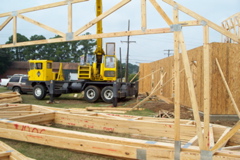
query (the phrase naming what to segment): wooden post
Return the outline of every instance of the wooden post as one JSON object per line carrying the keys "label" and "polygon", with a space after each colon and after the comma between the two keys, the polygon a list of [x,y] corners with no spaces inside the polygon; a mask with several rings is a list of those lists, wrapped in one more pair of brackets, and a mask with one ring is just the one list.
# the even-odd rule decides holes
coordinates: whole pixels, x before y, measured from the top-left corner
{"label": "wooden post", "polygon": [[70,2],[68,2],[68,33],[71,33],[72,31],[72,3]]}
{"label": "wooden post", "polygon": [[[174,125],[174,129],[175,151],[175,160],[180,160],[181,143],[180,138],[180,63],[179,44],[179,32],[181,31],[174,31],[174,83],[175,81],[174,88],[174,114],[175,118]],[[175,26],[177,24],[178,24],[179,21],[178,16],[178,10],[179,9],[175,8],[173,10],[173,18]]]}
{"label": "wooden post", "polygon": [[15,16],[13,16],[13,44],[16,44],[17,42],[17,17]]}
{"label": "wooden post", "polygon": [[146,0],[141,0],[141,14],[142,24],[141,29],[142,27],[142,31],[145,31],[147,27],[146,12]]}
{"label": "wooden post", "polygon": [[203,94],[204,100],[203,99],[204,103],[204,150],[209,150],[209,131],[210,113],[210,69],[209,44],[209,28],[206,24],[203,28],[204,33],[203,36],[204,34],[203,40],[204,38],[203,55],[203,62],[204,74],[203,72],[204,80],[204,96]]}

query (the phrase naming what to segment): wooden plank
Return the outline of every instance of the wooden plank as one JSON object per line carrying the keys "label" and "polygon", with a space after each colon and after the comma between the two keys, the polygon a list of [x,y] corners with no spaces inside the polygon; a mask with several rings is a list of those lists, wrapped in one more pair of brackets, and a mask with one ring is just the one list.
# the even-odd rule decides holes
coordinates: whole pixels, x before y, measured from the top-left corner
{"label": "wooden plank", "polygon": [[33,114],[29,115],[21,116],[10,118],[8,119],[11,120],[22,122],[37,124],[42,123],[46,123],[53,122],[55,117],[55,113],[39,113],[37,114]]}
{"label": "wooden plank", "polygon": [[209,149],[213,152],[217,152],[215,151],[219,149],[224,146],[225,146],[228,141],[240,128],[240,121],[239,121],[231,128],[226,129],[222,135],[216,143],[213,148]]}
{"label": "wooden plank", "polygon": [[62,32],[50,27],[39,22],[27,17],[20,14],[17,16],[22,19],[31,23],[40,27],[56,34],[59,35],[64,38],[66,36],[65,33]]}
{"label": "wooden plank", "polygon": [[147,23],[146,10],[146,0],[141,0],[141,25],[142,31],[145,31],[147,27]]}
{"label": "wooden plank", "polygon": [[[45,145],[67,149],[93,153],[102,154],[110,156],[119,157],[126,159],[128,158],[133,159],[137,159],[137,152],[140,149],[146,151],[146,159],[173,159],[173,155],[174,147],[172,144],[160,142],[142,140],[126,138],[109,136],[99,135],[87,133],[66,130],[48,127],[29,124],[18,122],[14,122],[0,121],[0,125],[1,127],[0,132],[0,136],[5,138],[12,139]],[[237,152],[228,152],[218,151],[213,157],[216,159],[222,160],[232,158],[239,158],[240,154]],[[191,158],[187,155],[192,155],[199,156],[199,148],[194,146],[190,146],[189,148],[183,148],[180,154],[188,154],[186,155],[181,155],[181,158],[187,159]],[[27,129],[23,130],[22,129],[23,126],[28,126]]]}
{"label": "wooden plank", "polygon": [[[180,62],[179,45],[179,31],[175,31],[174,34],[174,83],[174,120],[174,128],[175,132],[174,133],[174,140],[176,141],[180,141]],[[179,14],[177,9],[173,9],[173,18],[174,24],[178,24],[179,20]],[[175,147],[177,147],[176,145]],[[180,150],[179,148],[178,150]],[[176,154],[178,154],[177,152]]]}
{"label": "wooden plank", "polygon": [[220,73],[224,84],[226,88],[231,100],[236,113],[238,116],[240,120],[240,113],[237,105],[234,99],[231,91],[228,85],[223,73],[220,65],[216,57],[216,63],[218,67]]}
{"label": "wooden plank", "polygon": [[[27,157],[19,152],[8,145],[4,143],[1,141],[0,142],[0,150],[5,151],[5,153],[9,155],[8,157],[10,157],[6,160],[34,160],[34,159]],[[1,155],[0,158],[2,158]]]}
{"label": "wooden plank", "polygon": [[220,26],[201,16],[187,8],[172,0],[162,0],[165,2],[174,7],[174,6],[176,7],[183,12],[200,21],[205,21],[209,27],[210,27],[222,34],[226,36],[239,43],[240,43],[240,39],[235,35],[230,32],[229,32]]}
{"label": "wooden plank", "polygon": [[37,111],[1,111],[0,114],[0,118],[9,118],[19,116],[23,116],[36,113],[41,113]]}
{"label": "wooden plank", "polygon": [[164,11],[156,1],[157,0],[149,0],[158,12],[166,22],[168,25],[172,25],[173,23],[166,13]]}
{"label": "wooden plank", "polygon": [[186,143],[182,148],[189,148],[189,147],[197,144],[198,136],[197,135],[195,136]]}
{"label": "wooden plank", "polygon": [[0,158],[6,158],[7,157],[8,159],[11,154],[11,152],[0,152]]}
{"label": "wooden plank", "polygon": [[214,138],[213,125],[210,125],[209,132],[209,146],[208,147],[209,149],[212,148],[215,144]]}
{"label": "wooden plank", "polygon": [[103,19],[111,14],[125,5],[131,1],[132,0],[123,0],[111,8],[100,15],[88,23],[84,26],[79,29],[75,32],[74,31],[74,36],[77,36],[89,28],[94,25],[99,21]]}
{"label": "wooden plank", "polygon": [[190,65],[187,53],[186,47],[184,41],[183,34],[181,31],[179,34],[179,39],[182,52],[183,65],[184,65],[187,82],[188,86],[189,94],[190,97],[193,110],[194,119],[196,122],[196,128],[198,137],[198,141],[200,149],[203,149],[203,136],[201,130],[202,130],[200,120],[199,114],[198,105],[196,97],[192,75],[190,68]]}
{"label": "wooden plank", "polygon": [[13,18],[13,16],[9,16],[2,24],[1,26],[0,24],[0,32]]}
{"label": "wooden plank", "polygon": [[[35,7],[25,9],[19,10],[16,12],[20,14],[25,13],[36,11],[45,9],[57,7],[62,6],[67,4],[67,1],[62,1],[60,2],[52,3],[50,4],[42,5]],[[6,12],[8,13],[4,13],[0,14],[0,18],[1,17],[11,16],[12,14],[12,12]],[[89,0],[72,0],[68,2],[71,2],[72,4],[75,3],[76,3],[88,1]]]}
{"label": "wooden plank", "polygon": [[[98,34],[88,35],[83,35],[75,37],[74,37],[73,41],[83,40],[88,39],[93,39],[102,38],[119,37],[131,35],[139,35],[154,34],[169,33],[173,32],[169,29],[171,28],[158,28],[156,29],[147,29],[144,33],[142,30],[128,31],[119,32],[107,33]],[[66,39],[62,38],[55,38],[53,39],[43,40],[39,40],[27,42],[21,42],[14,44],[6,44],[0,45],[0,48],[4,48],[17,47],[24,46],[35,45],[49,43],[66,42]]]}
{"label": "wooden plank", "polygon": [[16,106],[4,107],[0,107],[0,111],[2,112],[3,111],[31,111],[31,105],[27,105],[25,106]]}
{"label": "wooden plank", "polygon": [[209,150],[209,140],[210,140],[209,136],[209,132],[210,114],[210,65],[209,40],[209,28],[207,25],[203,27],[203,32],[204,30],[203,37],[204,41],[203,52],[203,64],[204,72],[203,70],[204,82],[204,89],[203,93],[204,99],[203,105],[204,103],[204,140],[203,138],[204,144],[204,150]]}
{"label": "wooden plank", "polygon": [[13,44],[16,44],[17,42],[17,18],[15,15],[13,18]]}
{"label": "wooden plank", "polygon": [[181,21],[178,23],[185,27],[190,26],[198,26],[203,24],[199,24],[201,23],[197,20],[192,20],[188,21]]}

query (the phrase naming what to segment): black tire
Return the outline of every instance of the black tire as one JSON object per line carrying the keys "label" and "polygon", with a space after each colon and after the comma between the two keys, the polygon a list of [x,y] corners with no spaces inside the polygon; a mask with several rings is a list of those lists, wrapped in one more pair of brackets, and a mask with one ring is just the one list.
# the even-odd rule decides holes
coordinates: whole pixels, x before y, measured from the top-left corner
{"label": "black tire", "polygon": [[21,88],[16,86],[17,87],[13,87],[12,90],[13,92],[17,92],[21,94],[22,92]]}
{"label": "black tire", "polygon": [[86,88],[84,91],[84,99],[88,102],[92,103],[97,101],[99,99],[100,95],[100,89],[98,87],[91,85],[87,87]]}
{"label": "black tire", "polygon": [[112,103],[113,101],[113,87],[111,86],[107,86],[103,88],[101,92],[101,97],[104,102],[108,103]]}
{"label": "black tire", "polygon": [[33,90],[33,94],[36,99],[41,100],[45,98],[46,94],[46,87],[42,85],[38,85],[34,86]]}

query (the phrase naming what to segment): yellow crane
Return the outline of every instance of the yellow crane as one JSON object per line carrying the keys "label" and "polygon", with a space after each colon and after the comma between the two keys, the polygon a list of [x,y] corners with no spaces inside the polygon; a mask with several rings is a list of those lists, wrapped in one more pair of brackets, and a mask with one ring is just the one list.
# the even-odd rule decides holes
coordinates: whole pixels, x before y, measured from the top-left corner
{"label": "yellow crane", "polygon": [[[59,96],[65,93],[79,93],[84,91],[84,97],[86,101],[90,102],[94,102],[101,98],[104,102],[110,103],[114,102],[115,107],[117,103],[117,99],[124,98],[128,96],[138,95],[138,88],[137,84],[133,83],[117,82],[117,60],[115,54],[115,43],[107,43],[106,48],[107,52],[105,53],[102,47],[102,38],[98,38],[96,45],[96,49],[93,55],[86,55],[80,60],[80,64],[78,67],[78,81],[64,81],[61,66],[58,73],[54,73],[52,70],[52,61],[46,60],[29,60],[30,65],[30,69],[28,73],[29,78],[29,82],[33,87],[33,94],[36,99],[43,99],[47,94],[51,94],[51,101],[53,101],[53,97]],[[102,0],[96,0],[96,15],[97,17],[102,14]],[[97,22],[97,34],[102,34],[102,20]]]}

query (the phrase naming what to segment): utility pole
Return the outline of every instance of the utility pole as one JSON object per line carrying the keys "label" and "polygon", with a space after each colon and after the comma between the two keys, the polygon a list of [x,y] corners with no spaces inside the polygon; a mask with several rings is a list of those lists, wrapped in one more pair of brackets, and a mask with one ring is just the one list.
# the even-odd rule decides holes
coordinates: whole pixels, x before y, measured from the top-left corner
{"label": "utility pole", "polygon": [[[129,44],[132,43],[136,43],[136,41],[130,41],[130,36],[128,36],[127,39],[127,41],[121,41],[121,43],[127,43],[127,52],[126,61],[125,78],[126,80],[124,81],[128,82],[128,70],[129,56]],[[130,20],[128,20],[128,31],[130,31]]]}
{"label": "utility pole", "polygon": [[174,51],[169,49],[167,50],[163,50],[168,52],[163,54],[167,55],[166,54],[168,55],[168,58],[171,54],[172,55],[174,54],[169,52]]}

